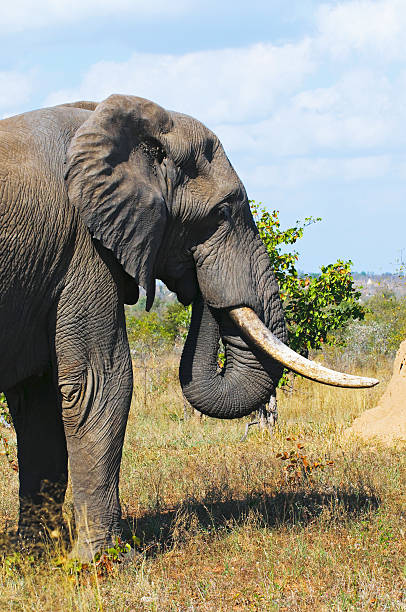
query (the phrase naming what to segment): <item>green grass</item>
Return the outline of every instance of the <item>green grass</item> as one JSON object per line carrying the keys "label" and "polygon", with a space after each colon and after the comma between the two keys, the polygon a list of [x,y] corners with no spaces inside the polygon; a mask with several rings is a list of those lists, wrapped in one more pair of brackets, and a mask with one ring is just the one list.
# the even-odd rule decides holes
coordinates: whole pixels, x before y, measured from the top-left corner
{"label": "green grass", "polygon": [[[4,535],[0,568],[0,610],[48,611],[91,610],[199,611],[258,610],[406,610],[406,456],[403,449],[380,448],[342,439],[341,433],[354,417],[377,402],[390,372],[380,372],[384,382],[380,388],[367,391],[338,390],[301,380],[292,393],[279,393],[279,426],[273,437],[252,427],[245,442],[240,442],[247,421],[225,422],[208,419],[184,418],[183,400],[177,381],[175,357],[150,362],[145,406],[143,372],[137,368],[134,399],[125,443],[121,481],[121,493],[128,537],[133,529],[141,541],[135,561],[124,568],[113,567],[109,575],[97,578],[93,572],[73,574],[65,567],[56,565],[56,558],[64,552],[50,545],[40,560],[27,553],[14,554],[13,539]],[[11,470],[6,457],[0,457],[0,519],[3,533],[17,527],[17,474]],[[72,510],[68,495],[67,514]],[[292,459],[281,458],[293,451]]]}

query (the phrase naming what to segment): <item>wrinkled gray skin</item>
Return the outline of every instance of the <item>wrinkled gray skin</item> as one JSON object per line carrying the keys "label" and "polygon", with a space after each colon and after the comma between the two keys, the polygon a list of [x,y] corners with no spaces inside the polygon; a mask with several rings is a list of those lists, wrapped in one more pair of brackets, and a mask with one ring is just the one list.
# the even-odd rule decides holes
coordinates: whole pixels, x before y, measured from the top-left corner
{"label": "wrinkled gray skin", "polygon": [[[132,389],[132,370],[122,305],[137,302],[139,285],[146,288],[149,308],[153,302],[156,277],[163,280],[185,305],[194,301],[193,318],[180,369],[180,380],[188,400],[200,411],[218,418],[237,418],[251,412],[268,399],[283,370],[279,364],[249,348],[228,317],[227,308],[249,305],[281,340],[287,339],[277,284],[251,215],[244,187],[230,164],[217,137],[194,118],[165,110],[148,100],[115,94],[100,104],[81,103],[40,110],[0,121],[0,347],[0,389],[5,391],[17,433],[20,474],[20,532],[23,536],[46,521],[49,527],[60,520],[67,479],[67,458],[72,479],[78,538],[73,554],[85,560],[111,541],[118,528],[120,513],[118,485],[122,448]],[[216,357],[220,334],[226,347],[227,363],[222,373],[217,372]]]}

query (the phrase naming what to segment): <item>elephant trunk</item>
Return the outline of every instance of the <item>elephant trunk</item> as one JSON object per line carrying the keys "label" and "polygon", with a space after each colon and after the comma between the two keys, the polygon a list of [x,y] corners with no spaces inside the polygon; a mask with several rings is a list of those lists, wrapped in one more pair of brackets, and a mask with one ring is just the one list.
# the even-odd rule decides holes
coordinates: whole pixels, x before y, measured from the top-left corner
{"label": "elephant trunk", "polygon": [[[179,376],[183,392],[186,398],[193,407],[208,416],[225,419],[231,419],[243,417],[258,409],[269,400],[281,375],[284,366],[306,377],[325,384],[350,388],[365,388],[373,386],[379,382],[375,379],[355,376],[330,370],[295,353],[275,336],[250,308],[237,308],[220,310],[209,307],[200,295],[193,305],[192,321],[181,359]],[[225,365],[221,370],[217,362],[220,337],[225,347]],[[250,341],[249,347],[240,334]]]}
{"label": "elephant trunk", "polygon": [[[209,416],[225,419],[239,418],[249,414],[268,401],[271,394],[274,390],[274,381],[279,380],[282,370],[282,365],[255,348],[249,348],[240,335],[239,331],[230,318],[226,310],[219,310],[209,307],[200,296],[194,303],[190,328],[181,359],[179,376],[184,395],[194,408]],[[223,369],[219,369],[217,361],[220,336],[225,348],[225,364]]]}

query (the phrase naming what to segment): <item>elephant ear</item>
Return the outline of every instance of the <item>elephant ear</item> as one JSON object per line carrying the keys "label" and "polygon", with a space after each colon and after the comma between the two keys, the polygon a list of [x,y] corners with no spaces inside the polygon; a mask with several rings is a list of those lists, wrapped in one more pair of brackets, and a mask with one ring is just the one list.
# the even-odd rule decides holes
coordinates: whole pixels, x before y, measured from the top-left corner
{"label": "elephant ear", "polygon": [[112,95],[96,107],[94,111],[78,130],[71,142],[67,155],[66,179],[69,199],[79,211],[92,236],[104,246],[112,251],[127,273],[147,291],[147,309],[152,305],[155,291],[154,263],[163,235],[167,216],[168,184],[166,173],[166,155],[160,139],[172,129],[172,119],[163,108],[147,100],[132,96]]}

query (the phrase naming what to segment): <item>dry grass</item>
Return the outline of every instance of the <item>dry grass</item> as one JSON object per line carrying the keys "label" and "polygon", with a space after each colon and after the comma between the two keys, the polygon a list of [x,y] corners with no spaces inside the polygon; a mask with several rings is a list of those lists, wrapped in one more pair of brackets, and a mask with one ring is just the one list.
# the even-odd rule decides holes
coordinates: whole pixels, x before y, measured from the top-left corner
{"label": "dry grass", "polygon": [[[53,547],[39,560],[27,554],[13,555],[12,541],[4,537],[4,555],[0,559],[0,610],[42,611],[93,610],[221,611],[225,610],[406,610],[406,456],[402,449],[375,448],[341,440],[341,431],[356,415],[375,404],[383,389],[360,392],[334,389],[301,381],[294,392],[279,394],[280,426],[273,437],[252,428],[246,441],[241,443],[245,422],[185,419],[174,357],[154,362],[147,378],[147,402],[144,406],[144,378],[141,370],[136,370],[135,394],[124,451],[121,488],[127,533],[133,528],[142,541],[136,561],[100,580],[90,574],[77,576],[56,566]],[[3,456],[1,463],[0,518],[3,531],[16,526],[17,477]],[[283,460],[276,455],[295,451],[291,459]],[[382,371],[380,376],[387,380],[390,371]],[[307,473],[305,465],[316,466]]]}

